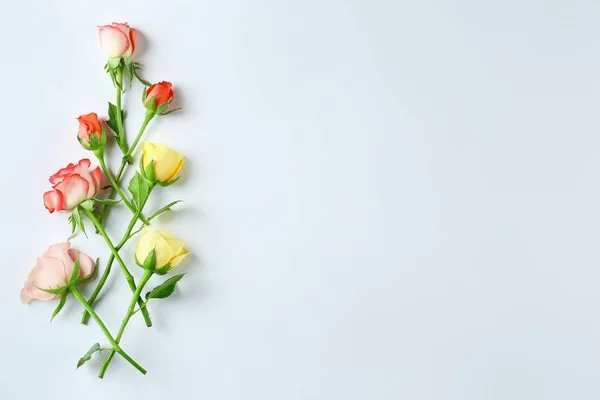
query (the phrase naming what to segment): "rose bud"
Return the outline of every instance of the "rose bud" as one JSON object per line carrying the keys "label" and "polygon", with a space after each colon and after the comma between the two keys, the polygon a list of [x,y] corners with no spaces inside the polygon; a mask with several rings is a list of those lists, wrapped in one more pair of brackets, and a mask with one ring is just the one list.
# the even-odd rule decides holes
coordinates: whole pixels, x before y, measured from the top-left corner
{"label": "rose bud", "polygon": [[144,105],[148,110],[157,114],[164,114],[166,109],[173,99],[174,95],[172,88],[172,83],[163,81],[152,85],[147,89],[144,101]]}
{"label": "rose bud", "polygon": [[96,113],[92,113],[83,115],[77,118],[79,125],[78,138],[82,146],[88,150],[94,150],[104,146],[106,143],[106,135]]}
{"label": "rose bud", "polygon": [[149,142],[145,142],[142,146],[142,166],[144,174],[152,161],[152,167],[153,177],[145,175],[146,177],[152,181],[160,183],[167,184],[173,181],[183,165],[185,160],[181,154],[163,145]]}
{"label": "rose bud", "polygon": [[[188,250],[184,248],[184,242],[175,238],[167,232],[163,231],[157,231],[150,229],[146,229],[140,238],[136,248],[135,257],[138,264],[143,267],[147,267],[155,272],[159,274],[164,274],[178,266],[181,261],[189,254]],[[155,265],[143,266],[153,249],[155,252]]]}
{"label": "rose bud", "polygon": [[136,30],[132,28],[131,29],[127,23],[112,23],[112,25],[99,26],[99,34],[101,47],[107,58],[126,57],[131,57],[134,53],[136,45]]}
{"label": "rose bud", "polygon": [[55,244],[49,247],[43,255],[37,259],[36,264],[30,272],[20,293],[20,299],[22,303],[26,304],[33,300],[51,300],[60,297],[60,295],[46,292],[40,289],[58,289],[67,285],[73,272],[75,260],[79,259],[79,279],[84,279],[90,277],[94,272],[95,268],[95,264],[89,256],[75,249],[72,249],[69,242]]}
{"label": "rose bud", "polygon": [[101,171],[99,166],[91,172],[89,168],[91,164],[90,159],[81,159],[77,165],[70,164],[66,167],[61,169],[56,173],[50,177],[50,181],[53,186],[53,190],[44,193],[43,197],[45,206],[51,214],[56,211],[71,211],[81,203],[86,200],[94,197],[100,189]]}

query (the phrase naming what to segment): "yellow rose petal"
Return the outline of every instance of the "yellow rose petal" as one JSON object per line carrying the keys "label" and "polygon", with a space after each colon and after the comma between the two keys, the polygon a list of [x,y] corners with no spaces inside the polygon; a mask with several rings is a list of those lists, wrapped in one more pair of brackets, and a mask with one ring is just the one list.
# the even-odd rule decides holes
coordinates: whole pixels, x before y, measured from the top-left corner
{"label": "yellow rose petal", "polygon": [[184,242],[181,240],[174,237],[168,232],[160,230],[156,232],[158,232],[169,244],[171,246],[172,256],[173,257],[179,256],[184,247]]}
{"label": "yellow rose petal", "polygon": [[183,259],[189,254],[190,254],[188,250],[184,248],[181,252],[180,255],[172,259],[170,265],[171,265],[170,270],[178,266]]}
{"label": "yellow rose petal", "polygon": [[138,262],[143,265],[144,261],[149,254],[154,249],[156,253],[156,269],[163,267],[170,261],[173,256],[169,243],[157,232],[148,228],[142,235],[136,248],[136,253],[135,255]]}

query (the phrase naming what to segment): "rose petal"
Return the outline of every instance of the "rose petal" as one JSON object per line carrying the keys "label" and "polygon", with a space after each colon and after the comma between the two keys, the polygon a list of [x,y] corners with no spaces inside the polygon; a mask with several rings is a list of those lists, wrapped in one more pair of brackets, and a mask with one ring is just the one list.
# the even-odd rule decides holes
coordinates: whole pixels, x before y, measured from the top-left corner
{"label": "rose petal", "polygon": [[32,299],[28,291],[24,288],[22,288],[20,292],[20,299],[21,303],[26,304],[28,304]]}
{"label": "rose petal", "polygon": [[73,265],[73,261],[70,256],[69,251],[71,248],[71,244],[68,242],[63,242],[61,243],[57,243],[49,247],[44,253],[41,257],[52,257],[60,260],[63,264],[65,269],[65,273],[69,276],[72,271]]}
{"label": "rose petal", "polygon": [[56,173],[50,177],[50,183],[54,185],[60,183],[64,178],[65,177],[72,173],[73,169],[76,168],[74,164],[70,163],[67,167],[61,169]]}
{"label": "rose petal", "polygon": [[101,169],[102,168],[98,167],[96,169],[92,171],[92,174],[91,174],[94,181],[95,188],[96,190],[94,195],[97,194],[100,189],[101,175]]}
{"label": "rose petal", "polygon": [[25,283],[24,288],[28,293],[32,299],[41,300],[49,300],[58,297],[57,295],[46,292],[40,289],[56,289],[65,286],[69,279],[66,277],[64,265],[60,259],[52,257],[39,257],[36,264],[29,278]]}
{"label": "rose petal", "polygon": [[183,260],[186,256],[190,254],[188,250],[183,248],[180,254],[180,255],[172,259],[170,265],[170,269],[168,270],[171,270],[179,265]]}
{"label": "rose petal", "polygon": [[129,27],[128,23],[119,23],[113,22],[112,25],[117,28],[127,36],[129,40],[129,45],[126,51],[121,55],[124,57],[130,57],[134,53],[135,49],[135,45],[136,33],[135,29]]}
{"label": "rose petal", "polygon": [[88,190],[86,194],[86,198],[93,198],[97,191],[96,188],[96,184],[94,179],[91,174],[88,167],[77,166],[73,172],[73,176],[78,175],[84,179],[88,182]]}
{"label": "rose petal", "polygon": [[88,194],[90,183],[85,179],[78,175],[71,175],[55,186],[55,189],[61,192],[64,198],[64,202],[63,209],[67,210],[71,210],[88,198]]}
{"label": "rose petal", "polygon": [[62,211],[64,204],[64,197],[62,193],[56,190],[52,190],[44,193],[43,197],[44,201],[44,205],[50,213],[57,211]]}
{"label": "rose petal", "polygon": [[110,58],[122,56],[125,53],[129,46],[129,40],[127,35],[122,32],[119,28],[111,26],[101,26],[99,29],[99,34],[101,47],[105,55]]}
{"label": "rose petal", "polygon": [[127,56],[132,56],[135,51],[137,44],[137,33],[136,29],[130,28],[130,35],[129,33],[130,45],[129,50],[126,52],[130,54]]}
{"label": "rose petal", "polygon": [[182,250],[184,250],[184,242],[181,240],[174,237],[168,232],[160,230],[158,231],[157,231],[168,243],[171,247],[173,256],[177,256],[181,254]]}

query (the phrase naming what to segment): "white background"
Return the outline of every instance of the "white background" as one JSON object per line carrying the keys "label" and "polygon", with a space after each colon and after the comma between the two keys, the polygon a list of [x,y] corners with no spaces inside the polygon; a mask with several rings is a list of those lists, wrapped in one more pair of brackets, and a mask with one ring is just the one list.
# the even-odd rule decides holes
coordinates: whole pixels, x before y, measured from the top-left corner
{"label": "white background", "polygon": [[[3,400],[56,399],[331,399],[467,400],[598,399],[600,366],[600,157],[600,58],[598,50],[600,3],[594,0],[511,0],[499,2],[469,0],[139,1],[105,0],[101,1],[17,1],[3,7],[0,94],[2,153],[0,160],[2,225],[0,237],[2,243],[0,396]],[[106,118],[106,103],[115,97],[98,43],[96,26],[114,21],[127,21],[142,32],[138,57],[147,80],[172,80],[182,112],[151,122],[146,138],[177,148],[188,157],[180,184],[158,192],[149,208],[182,198],[186,202],[157,224],[185,240],[193,254],[180,268],[188,273],[173,297],[150,305],[155,327],[146,329],[137,315],[124,336],[123,347],[150,372],[144,377],[117,356],[103,381],[96,378],[102,356],[75,371],[76,360],[95,342],[107,343],[95,325],[79,325],[81,307],[71,299],[52,324],[48,323],[55,304],[20,305],[17,294],[29,269],[47,246],[68,237],[67,215],[49,215],[41,202],[52,172],[87,155],[75,139],[78,115],[95,111]],[[117,267],[97,311],[115,332],[125,312],[130,293]],[[142,120],[139,83],[126,95],[127,127],[131,138]],[[78,236],[73,244],[105,262],[108,252],[99,235]],[[125,209],[111,214],[109,233],[118,241],[129,218]],[[139,278],[128,247],[124,254]]]}

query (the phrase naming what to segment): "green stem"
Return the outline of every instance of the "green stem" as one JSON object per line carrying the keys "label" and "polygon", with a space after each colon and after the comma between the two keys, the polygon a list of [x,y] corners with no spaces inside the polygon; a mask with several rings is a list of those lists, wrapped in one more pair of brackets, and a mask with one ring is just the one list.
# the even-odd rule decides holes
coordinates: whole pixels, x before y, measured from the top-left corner
{"label": "green stem", "polygon": [[[116,182],[120,182],[120,180],[127,164],[128,164],[126,159],[124,158],[120,166],[116,176],[115,179]],[[105,205],[102,210],[99,220],[101,224],[103,223],[109,208],[109,207]],[[116,193],[116,190],[114,186],[112,186],[110,191],[107,197],[109,199],[113,199]]]}
{"label": "green stem", "polygon": [[[117,250],[110,239],[102,226],[97,219],[93,212],[83,208],[79,209],[85,214],[96,227],[100,233],[104,238],[113,255],[122,268],[123,272],[132,292],[136,292],[136,287],[134,279],[119,254]],[[149,314],[146,308],[142,312],[147,326],[149,327],[153,325],[152,324]],[[144,303],[141,297],[138,297],[138,303],[140,306]]]}
{"label": "green stem", "polygon": [[[132,218],[122,239],[115,247],[117,251],[121,250],[121,249],[131,237],[131,233],[138,219],[139,215],[143,209],[149,196],[155,186],[151,184],[148,196],[136,214]],[[110,273],[111,269],[113,263],[115,258],[112,252],[107,262],[107,264],[103,274],[88,302],[91,305],[93,305],[95,301],[103,287]],[[82,324],[86,324],[89,318],[89,313],[84,311],[81,321]]]}
{"label": "green stem", "polygon": [[125,139],[125,135],[123,123],[121,99],[122,94],[124,67],[121,63],[117,71],[117,77],[116,98],[117,120],[117,125],[119,141],[119,146],[124,154],[127,152],[127,147]]}
{"label": "green stem", "polygon": [[124,157],[128,159],[133,153],[139,142],[149,122],[154,118],[155,114],[155,113],[149,110],[147,110],[145,116],[145,118],[143,122],[139,132],[131,146],[127,152]]}
{"label": "green stem", "polygon": [[70,288],[71,293],[79,300],[86,310],[90,313],[113,347],[111,354],[118,353],[124,358],[140,372],[145,375],[148,372],[142,367],[127,354],[123,351],[119,345],[118,340],[114,339],[100,318],[95,312],[91,306],[86,302],[82,295],[75,286]]}
{"label": "green stem", "polygon": [[126,206],[130,209],[131,212],[135,215],[137,214],[139,219],[146,224],[148,224],[147,220],[139,215],[136,209],[127,198],[113,176],[108,169],[105,162],[104,157],[103,148],[94,152],[98,159],[99,160],[100,166],[106,176],[107,176],[113,187],[117,192]]}
{"label": "green stem", "polygon": [[[152,111],[147,111],[143,122],[137,136],[134,141],[134,142],[127,152],[123,151],[124,155],[120,166],[116,176],[114,179],[116,183],[120,182],[123,173],[125,169],[131,158],[131,156],[137,146],[143,135],[147,126],[152,119],[155,115]],[[99,219],[101,223],[103,223],[109,208],[110,207],[104,206]],[[116,187],[113,183],[113,186],[107,197],[109,199],[113,199],[116,193]]]}
{"label": "green stem", "polygon": [[[127,313],[125,317],[122,322],[121,326],[115,339],[118,345],[121,339],[127,325],[129,321],[134,313],[137,300],[139,298],[144,287],[153,274],[153,270],[145,270],[145,271],[139,283],[138,287],[131,300],[128,309]],[[106,360],[103,364],[98,377],[103,378],[106,371],[113,357],[114,357],[115,351],[111,351],[111,352]]]}

